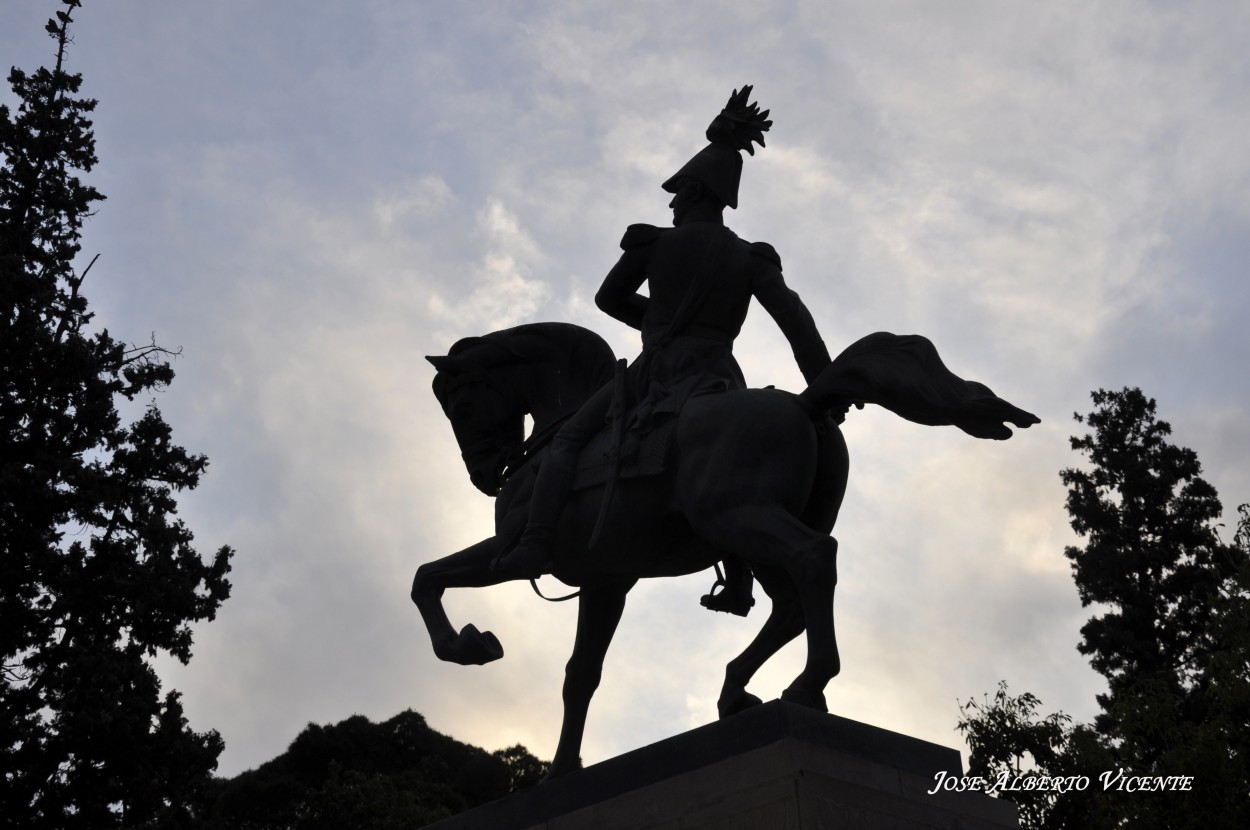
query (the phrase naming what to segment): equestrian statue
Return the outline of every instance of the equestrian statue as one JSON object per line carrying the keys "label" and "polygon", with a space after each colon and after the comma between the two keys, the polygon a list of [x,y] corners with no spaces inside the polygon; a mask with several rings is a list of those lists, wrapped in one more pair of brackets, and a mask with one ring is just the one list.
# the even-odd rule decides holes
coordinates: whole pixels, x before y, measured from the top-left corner
{"label": "equestrian statue", "polygon": [[[629,591],[640,578],[686,575],[724,564],[726,574],[701,601],[711,609],[744,615],[751,606],[752,581],[758,582],[773,604],[756,638],[727,666],[717,708],[722,719],[762,702],[745,687],[759,668],[784,645],[806,632],[807,661],[781,699],[827,712],[823,689],[840,670],[833,618],[837,542],[831,535],[845,491],[849,455],[839,427],[852,405],[877,404],[919,424],[956,426],[975,437],[1002,439],[1040,419],[947,370],[931,343],[921,336],[878,333],[860,339],[832,361],[807,308],[783,280],[780,257],[768,243],[742,241],[723,224],[724,207],[736,208],[743,149],[751,155],[771,125],[744,85],[707,128],[708,144],[662,186],[672,197],[673,228],[631,224],[621,241],[622,253],[595,296],[599,309],[642,333],[643,353],[626,367],[596,333],[564,323],[536,323],[460,340],[445,355],[427,358],[438,370],[432,387],[452,427],[473,485],[495,500],[495,536],[418,568],[411,591],[439,658],[469,666],[504,656],[497,636],[472,625],[454,629],[440,600],[447,588],[482,587],[549,574],[580,590],[577,629],[563,689],[564,719],[548,778],[576,770],[587,712]],[[802,393],[748,388],[731,350],[754,297],[786,335],[808,387]],[[528,438],[523,431],[527,413],[534,422]]]}

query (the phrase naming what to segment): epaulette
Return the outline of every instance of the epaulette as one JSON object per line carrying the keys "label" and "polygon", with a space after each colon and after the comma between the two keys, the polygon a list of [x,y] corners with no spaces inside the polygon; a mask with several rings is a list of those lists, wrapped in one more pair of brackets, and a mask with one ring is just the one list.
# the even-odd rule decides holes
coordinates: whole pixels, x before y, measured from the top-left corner
{"label": "epaulette", "polygon": [[772,263],[779,269],[781,269],[781,263],[780,256],[770,244],[763,242],[754,242],[749,244],[749,250],[752,254],[760,257]]}
{"label": "epaulette", "polygon": [[660,237],[661,229],[655,226],[647,224],[631,224],[627,229],[619,245],[623,248],[638,247],[650,244]]}

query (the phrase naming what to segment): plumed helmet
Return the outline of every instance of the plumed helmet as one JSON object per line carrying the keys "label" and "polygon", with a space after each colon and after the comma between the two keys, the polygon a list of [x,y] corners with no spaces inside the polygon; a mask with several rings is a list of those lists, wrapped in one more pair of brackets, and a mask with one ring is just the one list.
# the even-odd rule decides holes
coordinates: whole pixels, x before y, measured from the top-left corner
{"label": "plumed helmet", "polygon": [[769,111],[760,111],[758,104],[747,103],[753,86],[746,85],[732,93],[727,104],[711,123],[706,132],[709,143],[661,186],[666,192],[675,193],[680,189],[680,181],[685,178],[695,179],[709,189],[727,206],[736,209],[742,167],[741,150],[754,154],[753,141],[764,147],[764,134],[773,124],[767,118]]}

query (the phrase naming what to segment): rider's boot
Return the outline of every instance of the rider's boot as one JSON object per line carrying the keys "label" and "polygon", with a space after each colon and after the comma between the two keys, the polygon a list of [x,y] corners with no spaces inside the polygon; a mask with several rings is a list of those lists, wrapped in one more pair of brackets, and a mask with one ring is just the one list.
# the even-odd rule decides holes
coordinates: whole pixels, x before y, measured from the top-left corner
{"label": "rider's boot", "polygon": [[513,578],[534,579],[547,572],[552,557],[556,528],[572,489],[578,448],[556,437],[539,469],[531,498],[528,524],[516,546],[500,555],[492,564],[493,570]]}
{"label": "rider's boot", "polygon": [[[700,601],[703,606],[710,610],[729,613],[745,617],[755,603],[752,593],[754,579],[747,563],[738,556],[729,556],[723,562],[725,574],[723,579],[718,578],[710,593],[703,596]],[[717,593],[717,587],[723,588]]]}

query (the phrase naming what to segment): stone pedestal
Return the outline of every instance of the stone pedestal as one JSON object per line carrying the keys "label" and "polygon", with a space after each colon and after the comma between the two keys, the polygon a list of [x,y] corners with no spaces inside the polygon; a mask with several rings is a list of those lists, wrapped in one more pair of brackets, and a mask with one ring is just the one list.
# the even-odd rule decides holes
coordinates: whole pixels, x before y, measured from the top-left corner
{"label": "stone pedestal", "polygon": [[958,776],[963,771],[958,751],[846,719],[777,701],[634,751],[429,826],[441,830],[811,830],[904,828],[908,830],[986,830],[1019,827],[1014,806],[978,793],[928,793],[939,771]]}

